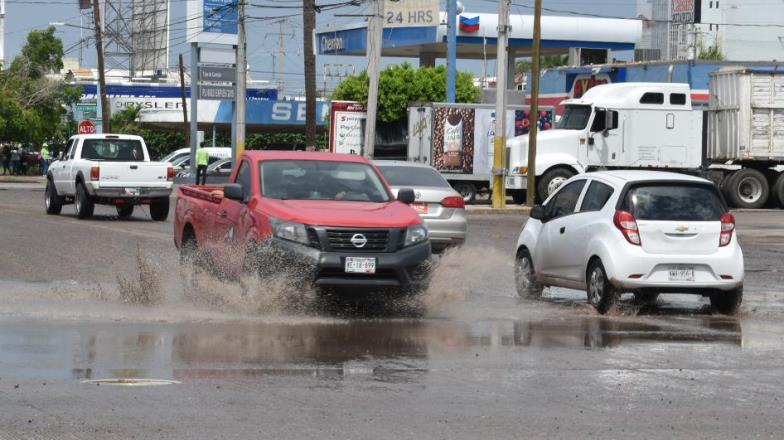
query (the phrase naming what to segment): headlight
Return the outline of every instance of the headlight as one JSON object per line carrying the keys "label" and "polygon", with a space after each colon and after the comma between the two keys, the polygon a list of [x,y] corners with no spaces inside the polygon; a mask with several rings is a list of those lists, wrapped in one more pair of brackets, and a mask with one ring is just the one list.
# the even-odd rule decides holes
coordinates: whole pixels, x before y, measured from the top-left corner
{"label": "headlight", "polygon": [[528,167],[516,167],[512,169],[512,174],[517,174],[526,175],[528,171]]}
{"label": "headlight", "polygon": [[270,218],[270,222],[273,230],[273,235],[278,238],[303,244],[310,245],[310,243],[305,225],[298,223],[283,221],[278,219]]}
{"label": "headlight", "polygon": [[423,225],[417,225],[406,228],[406,235],[404,243],[404,247],[410,246],[416,244],[426,241],[428,238],[428,233],[427,228]]}

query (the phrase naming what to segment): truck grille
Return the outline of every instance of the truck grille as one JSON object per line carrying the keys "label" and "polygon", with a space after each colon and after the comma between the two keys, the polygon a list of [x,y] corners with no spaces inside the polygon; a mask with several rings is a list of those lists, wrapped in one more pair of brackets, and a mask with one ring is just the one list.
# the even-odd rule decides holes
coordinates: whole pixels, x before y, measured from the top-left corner
{"label": "truck grille", "polygon": [[[387,250],[389,241],[389,230],[340,230],[328,229],[326,232],[328,242],[331,249],[335,250],[353,252],[382,252]],[[359,247],[352,241],[356,236],[355,242],[361,242],[362,236],[366,241],[363,247]]]}

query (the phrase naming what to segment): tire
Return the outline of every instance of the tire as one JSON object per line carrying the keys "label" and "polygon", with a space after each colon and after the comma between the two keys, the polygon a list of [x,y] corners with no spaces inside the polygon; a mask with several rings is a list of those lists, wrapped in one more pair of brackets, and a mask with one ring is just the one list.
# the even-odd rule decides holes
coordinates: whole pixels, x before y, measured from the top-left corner
{"label": "tire", "polygon": [[475,185],[471,183],[461,182],[452,185],[455,190],[463,196],[464,202],[465,204],[469,204],[474,202],[476,198],[477,193],[477,189]]}
{"label": "tire", "polygon": [[116,207],[117,213],[119,218],[123,219],[127,219],[131,217],[133,213],[134,209],[134,205],[117,205]]}
{"label": "tire", "polygon": [[763,207],[767,202],[769,197],[770,191],[769,185],[764,174],[757,170],[749,168],[745,168],[735,172],[730,176],[725,185],[724,191],[729,203],[732,207],[744,209],[758,209]]}
{"label": "tire", "polygon": [[92,217],[94,212],[94,202],[89,196],[83,183],[79,182],[76,186],[76,194],[74,204],[77,218],[82,219],[86,219]]}
{"label": "tire", "polygon": [[57,195],[56,188],[51,179],[47,179],[47,182],[45,192],[45,203],[46,213],[50,215],[57,215],[61,213],[63,202],[63,197]]}
{"label": "tire", "polygon": [[518,253],[516,258],[514,271],[515,273],[515,282],[517,293],[521,298],[536,299],[542,297],[543,286],[536,281],[532,257],[527,249],[523,248]]}
{"label": "tire", "polygon": [[721,291],[713,292],[710,296],[710,302],[714,309],[723,314],[730,315],[736,315],[742,302],[743,292],[742,287],[731,291]]}
{"label": "tire", "polygon": [[187,230],[183,232],[183,236],[179,251],[180,251],[180,263],[182,264],[193,263],[195,266],[198,262],[199,248],[196,238],[191,231]]}
{"label": "tire", "polygon": [[545,201],[549,195],[567,180],[575,175],[574,171],[564,168],[555,168],[546,172],[541,178],[537,179],[538,181],[536,185],[537,197],[537,202],[541,203]]}
{"label": "tire", "polygon": [[784,208],[784,172],[782,172],[776,180],[772,188],[772,193],[779,203],[779,207]]}
{"label": "tire", "polygon": [[153,221],[166,221],[169,213],[170,201],[168,197],[154,200],[150,205],[150,215]]}
{"label": "tire", "polygon": [[614,287],[610,284],[604,268],[600,260],[596,259],[590,263],[586,279],[588,302],[601,314],[607,313],[612,307],[615,304],[618,294]]}
{"label": "tire", "polygon": [[510,191],[512,199],[513,199],[514,203],[520,205],[524,205],[526,202],[526,192],[523,190],[514,190]]}

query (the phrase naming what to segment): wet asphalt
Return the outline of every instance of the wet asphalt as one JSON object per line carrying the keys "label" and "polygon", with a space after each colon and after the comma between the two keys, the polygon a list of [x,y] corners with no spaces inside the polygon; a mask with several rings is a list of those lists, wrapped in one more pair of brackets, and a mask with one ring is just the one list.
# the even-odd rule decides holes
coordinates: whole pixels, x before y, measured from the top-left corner
{"label": "wet asphalt", "polygon": [[[171,238],[172,222],[155,223],[140,209],[129,222],[116,219],[109,208],[98,208],[96,220],[78,221],[67,206],[60,217],[43,214],[42,191],[0,189],[0,438],[118,438],[444,438],[782,438],[784,392],[784,274],[784,211],[736,212],[748,272],[743,310],[735,318],[716,314],[703,298],[665,294],[655,306],[640,307],[627,295],[609,316],[600,316],[587,306],[582,292],[553,289],[540,301],[519,300],[514,293],[511,254],[524,217],[470,215],[469,240],[464,248],[441,258],[432,289],[419,301],[392,302],[378,299],[358,304],[323,298],[291,302],[285,287],[260,285],[247,288],[219,280],[199,281],[198,286],[182,274]],[[118,278],[138,276],[138,256],[154,266],[165,297],[156,306],[125,305],[117,292]],[[144,383],[146,378],[172,382],[161,386]],[[123,384],[95,381],[120,378]],[[260,296],[248,301],[248,290]]]}

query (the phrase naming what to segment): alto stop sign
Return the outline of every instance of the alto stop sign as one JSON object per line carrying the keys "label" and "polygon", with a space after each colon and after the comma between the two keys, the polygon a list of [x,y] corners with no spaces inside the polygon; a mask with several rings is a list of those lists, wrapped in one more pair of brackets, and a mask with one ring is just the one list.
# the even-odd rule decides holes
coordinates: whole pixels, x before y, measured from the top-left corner
{"label": "alto stop sign", "polygon": [[78,130],[79,134],[96,134],[96,128],[94,124],[90,121],[88,120],[84,120],[79,123]]}

